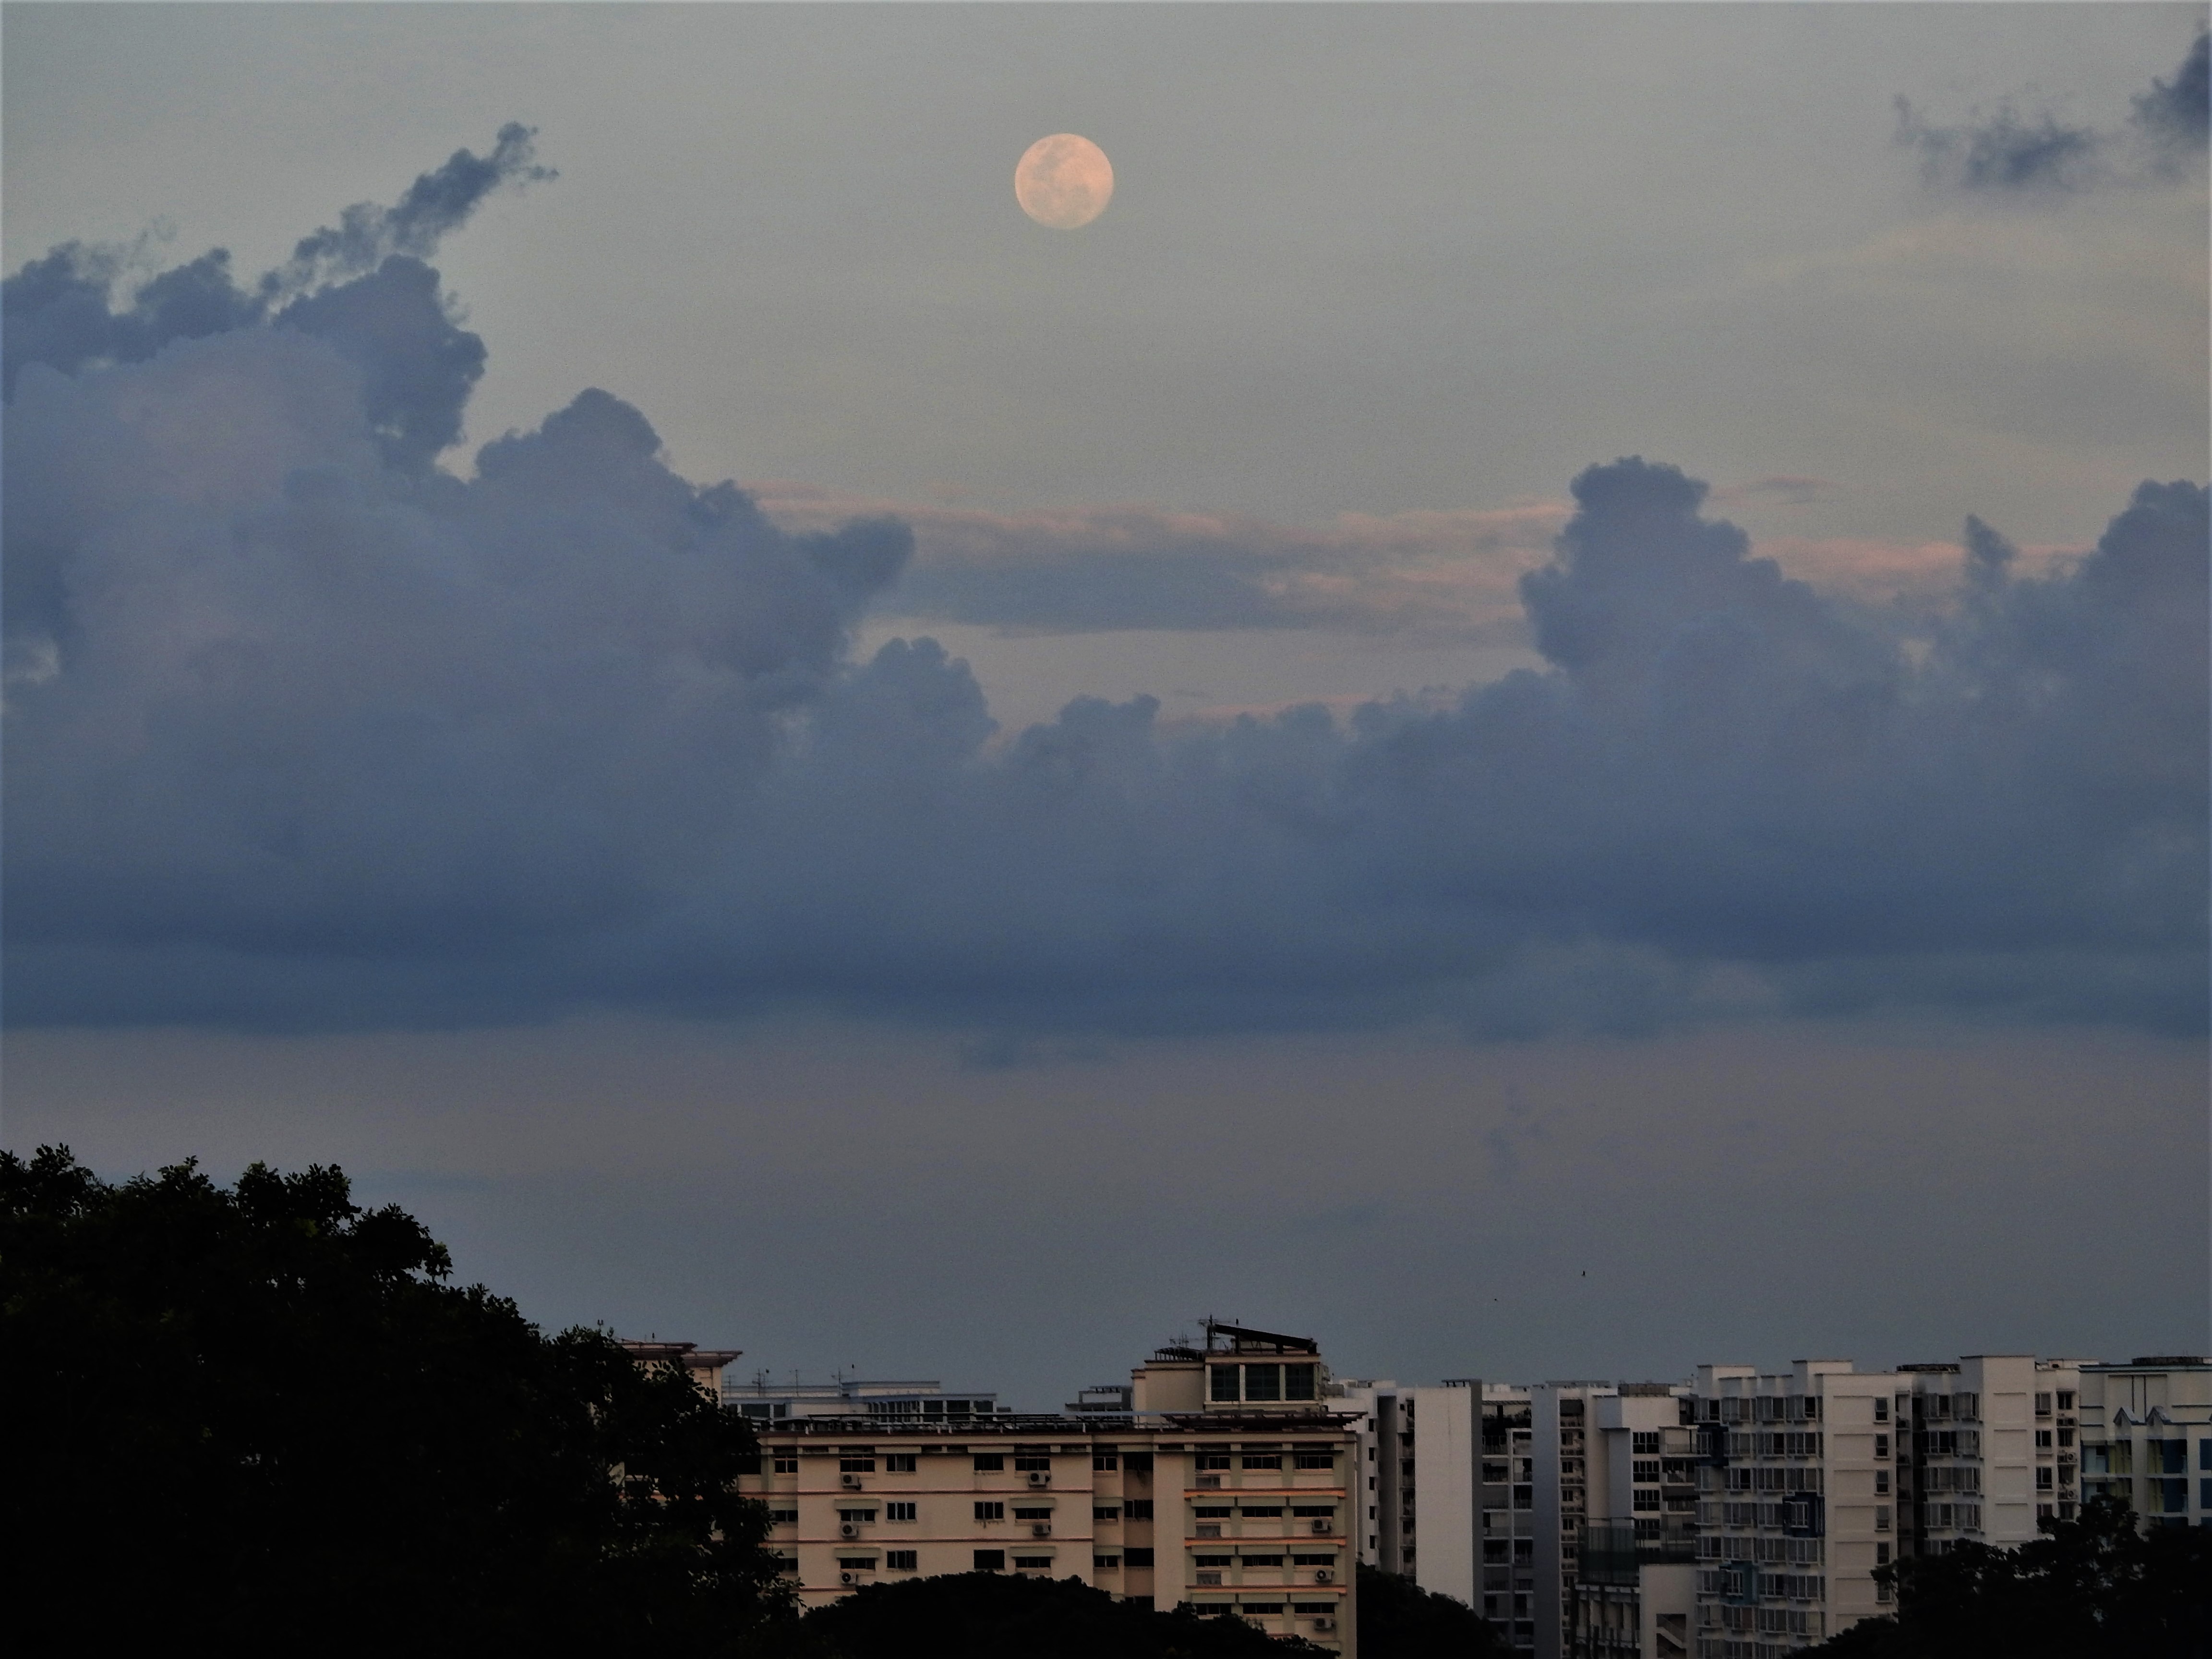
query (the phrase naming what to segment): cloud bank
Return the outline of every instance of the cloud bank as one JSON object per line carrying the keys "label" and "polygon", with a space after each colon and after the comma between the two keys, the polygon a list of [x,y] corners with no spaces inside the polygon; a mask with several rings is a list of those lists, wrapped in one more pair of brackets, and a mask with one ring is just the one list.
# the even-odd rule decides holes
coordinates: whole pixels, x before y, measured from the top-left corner
{"label": "cloud bank", "polygon": [[[529,159],[504,139],[493,160],[415,192],[248,291],[213,254],[120,298],[66,248],[8,278],[7,314],[33,320],[6,407],[6,994],[18,1024],[183,1021],[296,1029],[498,1023],[600,1006],[728,1017],[803,1002],[1006,1032],[1261,1029],[1445,1018],[1491,1036],[1578,1026],[1623,1031],[1761,1011],[1913,1012],[2203,1030],[2206,999],[2207,495],[2195,483],[2144,483],[2079,562],[2031,577],[2001,535],[1977,524],[1942,625],[1915,650],[1762,557],[1679,469],[1632,458],[1582,471],[1570,517],[1517,582],[1517,608],[1547,665],[1458,695],[1164,732],[1152,702],[1073,701],[1053,723],[1000,733],[965,666],[923,638],[854,659],[853,630],[913,562],[913,529],[884,518],[780,526],[745,490],[677,477],[643,414],[600,391],[480,448],[465,478],[437,468],[484,359],[416,249]],[[1290,580],[1236,521],[1202,520],[1180,544],[1241,580],[1194,590],[1148,530],[1118,567],[1090,518],[1055,538],[1032,520],[977,518],[933,580],[963,614],[1212,617],[1210,625],[1275,625],[1267,606],[1361,613],[1362,531],[1328,532]],[[1343,599],[1299,582],[1340,544]]]}
{"label": "cloud bank", "polygon": [[2002,100],[1995,112],[1951,126],[1932,123],[1905,98],[1897,99],[1897,142],[1919,153],[1924,178],[1933,185],[1987,193],[2061,193],[2106,185],[2183,176],[2203,165],[2208,134],[2208,36],[2200,33],[2171,80],[2154,80],[2150,89],[2133,99],[2131,117],[2125,129],[2101,129],[2064,120],[2052,109],[2024,114],[2014,100]]}

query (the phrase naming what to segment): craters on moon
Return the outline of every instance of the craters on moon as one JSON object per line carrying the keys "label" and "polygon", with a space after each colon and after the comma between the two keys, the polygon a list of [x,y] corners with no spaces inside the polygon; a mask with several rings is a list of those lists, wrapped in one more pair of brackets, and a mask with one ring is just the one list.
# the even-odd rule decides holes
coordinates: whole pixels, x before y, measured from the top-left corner
{"label": "craters on moon", "polygon": [[1037,223],[1056,229],[1074,229],[1091,223],[1107,208],[1114,191],[1114,174],[1109,161],[1098,145],[1078,135],[1062,132],[1039,139],[1024,153],[1015,172],[1015,194],[1023,210]]}

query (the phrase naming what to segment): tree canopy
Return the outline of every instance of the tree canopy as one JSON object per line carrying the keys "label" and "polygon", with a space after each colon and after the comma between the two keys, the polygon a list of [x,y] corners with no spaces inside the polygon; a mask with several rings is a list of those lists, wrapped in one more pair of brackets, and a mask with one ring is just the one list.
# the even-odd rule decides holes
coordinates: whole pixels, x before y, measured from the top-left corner
{"label": "tree canopy", "polygon": [[2141,1531],[2133,1511],[2114,1499],[2099,1498],[2086,1505],[2078,1519],[2054,1523],[2044,1535],[2014,1550],[1963,1541],[1940,1556],[1911,1558],[1887,1570],[1898,1587],[1896,1616],[1861,1622],[1814,1650],[1838,1659],[2204,1659],[2212,1650],[2212,1529],[2159,1526]]}
{"label": "tree canopy", "polygon": [[1452,1596],[1423,1589],[1409,1579],[1361,1565],[1358,1571],[1358,1624],[1359,1659],[1486,1659],[1508,1652],[1497,1627]]}
{"label": "tree canopy", "polygon": [[1240,1618],[1201,1615],[1186,1608],[1158,1613],[1071,1578],[1054,1580],[982,1572],[876,1583],[811,1611],[804,1620],[793,1650],[811,1659],[1001,1659],[1001,1656],[1047,1656],[1058,1659],[1285,1659],[1326,1651],[1304,1640],[1275,1638]]}
{"label": "tree canopy", "polygon": [[226,1188],[187,1164],[112,1185],[53,1146],[27,1159],[0,1152],[0,1402],[10,1442],[5,1548],[19,1595],[9,1616],[15,1632],[115,1644],[143,1636],[241,1650],[452,1651],[510,1640],[633,1652],[678,1640],[690,1651],[728,1651],[789,1602],[765,1551],[766,1510],[734,1494],[733,1477],[758,1455],[750,1431],[673,1371],[646,1371],[606,1334],[579,1328],[548,1336],[484,1287],[452,1285],[448,1252],[398,1207],[363,1211],[335,1167],[283,1176],[257,1164]]}

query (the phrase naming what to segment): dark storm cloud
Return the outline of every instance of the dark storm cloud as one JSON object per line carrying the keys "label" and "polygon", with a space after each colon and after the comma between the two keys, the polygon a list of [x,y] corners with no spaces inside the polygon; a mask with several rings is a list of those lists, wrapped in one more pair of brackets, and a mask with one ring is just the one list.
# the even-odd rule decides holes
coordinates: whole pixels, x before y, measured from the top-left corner
{"label": "dark storm cloud", "polygon": [[1705,516],[1705,488],[1673,467],[1631,459],[1584,471],[1548,562],[1521,580],[1525,623],[1550,664],[1459,696],[1165,732],[1151,702],[1073,702],[1051,724],[1000,735],[970,674],[925,639],[850,660],[851,630],[908,563],[909,529],[883,520],[782,530],[733,484],[697,487],[669,471],[644,416],[601,391],[480,450],[465,480],[428,465],[482,364],[419,259],[393,252],[373,270],[149,354],[27,365],[6,410],[8,994],[18,1023],[190,1021],[297,1027],[508,1021],[595,1004],[723,1015],[803,1000],[1012,1032],[1289,1027],[1443,1015],[1489,1035],[1579,1024],[1626,1031],[1746,1010],[1950,1010],[2201,1028],[2206,989],[2206,493],[2194,483],[2146,484],[2077,566],[2024,579],[2002,536],[1975,526],[1956,603],[1937,637],[1911,653]]}
{"label": "dark storm cloud", "polygon": [[2127,131],[2105,131],[2063,120],[2051,110],[2024,114],[2012,100],[2002,100],[1994,112],[1954,126],[1934,124],[1903,96],[1896,100],[1899,142],[1920,154],[1924,177],[1933,185],[1987,192],[2064,191],[2173,173],[2202,159],[2207,136],[2207,37],[2200,33],[2171,81],[2154,80],[2149,91],[2136,97]]}

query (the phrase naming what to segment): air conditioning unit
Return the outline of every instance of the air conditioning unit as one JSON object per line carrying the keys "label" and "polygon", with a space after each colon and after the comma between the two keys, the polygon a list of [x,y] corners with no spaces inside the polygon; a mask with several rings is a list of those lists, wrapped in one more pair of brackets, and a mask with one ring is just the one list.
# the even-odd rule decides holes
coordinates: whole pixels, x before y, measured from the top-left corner
{"label": "air conditioning unit", "polygon": [[1332,1581],[1332,1571],[1328,1569],[1316,1570],[1314,1576],[1314,1582],[1317,1583],[1327,1583]]}
{"label": "air conditioning unit", "polygon": [[841,1485],[845,1489],[856,1491],[860,1489],[862,1484],[860,1477],[857,1474],[848,1473],[841,1475]]}
{"label": "air conditioning unit", "polygon": [[1032,1536],[1038,1538],[1047,1538],[1052,1535],[1053,1528],[1051,1522],[1038,1522],[1032,1525]]}
{"label": "air conditioning unit", "polygon": [[1335,1620],[1332,1616],[1316,1617],[1312,1621],[1314,1629],[1320,1632],[1332,1632],[1335,1626]]}
{"label": "air conditioning unit", "polygon": [[848,1586],[854,1585],[858,1581],[858,1576],[855,1572],[849,1571],[840,1572],[840,1583]]}
{"label": "air conditioning unit", "polygon": [[849,1540],[860,1537],[860,1529],[857,1524],[849,1522],[840,1524],[840,1536]]}
{"label": "air conditioning unit", "polygon": [[1334,1522],[1325,1518],[1314,1520],[1312,1523],[1312,1531],[1317,1534],[1328,1535],[1334,1531]]}
{"label": "air conditioning unit", "polygon": [[1033,1471],[1028,1474],[1028,1484],[1032,1487],[1045,1487],[1049,1486],[1051,1479],[1050,1474],[1046,1471]]}

